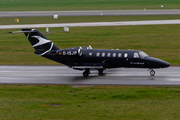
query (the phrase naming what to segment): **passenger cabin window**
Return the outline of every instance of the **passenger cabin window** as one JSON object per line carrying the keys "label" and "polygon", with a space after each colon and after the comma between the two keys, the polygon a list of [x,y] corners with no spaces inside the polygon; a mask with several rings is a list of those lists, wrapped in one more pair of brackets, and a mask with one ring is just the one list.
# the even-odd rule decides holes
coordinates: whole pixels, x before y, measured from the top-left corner
{"label": "passenger cabin window", "polygon": [[113,57],[116,57],[116,53],[113,53]]}
{"label": "passenger cabin window", "polygon": [[110,57],[111,55],[111,53],[109,53],[108,52],[107,57]]}
{"label": "passenger cabin window", "polygon": [[118,57],[121,57],[121,53],[118,53]]}
{"label": "passenger cabin window", "polygon": [[99,51],[97,54],[96,52],[96,56],[99,57],[100,55]]}
{"label": "passenger cabin window", "polygon": [[126,52],[124,55],[125,58],[129,56],[128,55]]}
{"label": "passenger cabin window", "polygon": [[105,57],[105,53],[102,53],[102,57]]}
{"label": "passenger cabin window", "polygon": [[91,57],[92,53],[92,52],[90,52],[89,54]]}
{"label": "passenger cabin window", "polygon": [[139,55],[136,51],[133,56],[135,58],[139,58]]}

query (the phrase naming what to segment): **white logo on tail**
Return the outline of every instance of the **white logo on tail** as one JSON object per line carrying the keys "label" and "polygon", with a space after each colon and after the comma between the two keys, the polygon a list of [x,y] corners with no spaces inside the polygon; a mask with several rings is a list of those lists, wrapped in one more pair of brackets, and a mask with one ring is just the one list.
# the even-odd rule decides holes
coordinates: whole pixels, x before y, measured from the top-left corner
{"label": "white logo on tail", "polygon": [[39,42],[32,46],[34,47],[45,44],[52,41],[45,39],[40,36],[30,36],[36,38],[40,41]]}

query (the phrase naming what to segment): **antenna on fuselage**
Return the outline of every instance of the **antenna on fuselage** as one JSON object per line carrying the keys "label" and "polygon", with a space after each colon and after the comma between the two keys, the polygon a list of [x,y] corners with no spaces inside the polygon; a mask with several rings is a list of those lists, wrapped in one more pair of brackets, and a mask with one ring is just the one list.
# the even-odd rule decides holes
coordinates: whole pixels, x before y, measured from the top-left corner
{"label": "antenna on fuselage", "polygon": [[93,49],[91,45],[89,45],[89,49]]}

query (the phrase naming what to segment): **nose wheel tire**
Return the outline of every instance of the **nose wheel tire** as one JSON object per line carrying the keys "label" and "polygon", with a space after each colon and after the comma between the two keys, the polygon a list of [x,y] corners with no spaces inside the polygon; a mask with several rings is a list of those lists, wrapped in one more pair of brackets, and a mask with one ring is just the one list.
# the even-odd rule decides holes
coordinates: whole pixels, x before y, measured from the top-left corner
{"label": "nose wheel tire", "polygon": [[90,73],[90,70],[89,69],[85,69],[84,73],[83,71],[83,76],[86,77],[88,77]]}
{"label": "nose wheel tire", "polygon": [[150,70],[151,77],[152,76],[156,75],[155,74],[155,71],[154,70]]}

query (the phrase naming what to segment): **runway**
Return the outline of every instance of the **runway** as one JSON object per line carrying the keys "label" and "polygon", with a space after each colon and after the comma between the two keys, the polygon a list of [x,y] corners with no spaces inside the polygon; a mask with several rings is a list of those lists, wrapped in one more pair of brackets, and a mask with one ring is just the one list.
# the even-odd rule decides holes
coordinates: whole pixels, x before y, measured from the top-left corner
{"label": "runway", "polygon": [[151,77],[147,69],[124,68],[112,69],[106,70],[104,75],[99,76],[97,71],[91,71],[90,77],[86,78],[85,79],[82,75],[82,71],[80,71],[74,70],[65,66],[0,66],[0,84],[62,84],[77,85],[81,83],[83,85],[172,85],[179,86],[180,84],[180,67],[171,67],[164,69],[155,69],[156,73],[156,75]]}
{"label": "runway", "polygon": [[97,16],[101,15],[106,16],[114,16],[131,15],[180,15],[180,10],[88,10],[84,11],[23,11],[7,12],[0,12],[0,17],[36,17],[51,16],[55,15],[62,16]]}

